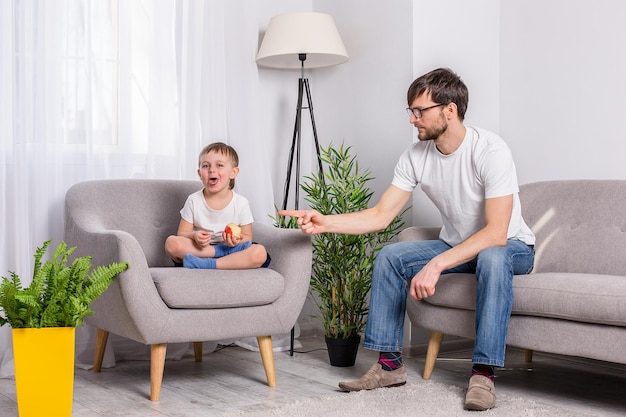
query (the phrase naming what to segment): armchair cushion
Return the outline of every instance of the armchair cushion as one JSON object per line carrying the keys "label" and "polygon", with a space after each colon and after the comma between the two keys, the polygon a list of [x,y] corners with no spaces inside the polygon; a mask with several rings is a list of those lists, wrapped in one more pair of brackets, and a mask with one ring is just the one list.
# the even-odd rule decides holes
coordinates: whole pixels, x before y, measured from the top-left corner
{"label": "armchair cushion", "polygon": [[205,270],[168,267],[150,268],[150,273],[159,294],[169,308],[200,309],[208,309],[256,306],[270,304],[278,299],[284,291],[284,277],[274,270],[266,268],[250,270],[222,270],[212,271],[208,275]]}

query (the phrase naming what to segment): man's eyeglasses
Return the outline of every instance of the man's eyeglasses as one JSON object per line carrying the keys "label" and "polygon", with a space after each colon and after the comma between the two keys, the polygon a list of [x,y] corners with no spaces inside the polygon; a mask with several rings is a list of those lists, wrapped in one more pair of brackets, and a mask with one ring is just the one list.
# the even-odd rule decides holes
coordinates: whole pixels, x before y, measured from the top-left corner
{"label": "man's eyeglasses", "polygon": [[445,106],[445,104],[436,104],[425,108],[421,108],[421,109],[416,107],[414,108],[406,108],[406,110],[409,116],[413,115],[414,117],[418,119],[422,118],[422,113],[427,110],[438,107],[443,106]]}

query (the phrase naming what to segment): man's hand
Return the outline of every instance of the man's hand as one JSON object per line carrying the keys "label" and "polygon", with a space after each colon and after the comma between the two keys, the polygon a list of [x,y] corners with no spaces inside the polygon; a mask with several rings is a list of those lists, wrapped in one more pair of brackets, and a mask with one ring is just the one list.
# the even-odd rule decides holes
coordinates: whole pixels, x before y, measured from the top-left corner
{"label": "man's hand", "polygon": [[297,223],[301,230],[308,235],[313,235],[325,232],[324,224],[325,216],[314,210],[281,210],[277,213],[282,216],[298,217]]}
{"label": "man's hand", "polygon": [[410,284],[410,296],[418,300],[422,300],[435,294],[435,287],[440,277],[440,272],[433,266],[431,261],[422,268],[420,272],[413,277]]}

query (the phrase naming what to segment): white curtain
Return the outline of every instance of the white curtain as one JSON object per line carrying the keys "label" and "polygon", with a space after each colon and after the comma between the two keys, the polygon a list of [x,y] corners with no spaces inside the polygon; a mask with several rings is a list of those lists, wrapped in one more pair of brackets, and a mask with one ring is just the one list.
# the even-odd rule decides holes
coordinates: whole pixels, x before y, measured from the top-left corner
{"label": "white curtain", "polygon": [[[74,183],[91,179],[138,178],[196,179],[197,154],[205,144],[219,140],[231,143],[240,153],[241,170],[237,190],[250,200],[256,220],[271,223],[268,215],[275,211],[266,143],[272,143],[265,136],[260,113],[258,75],[254,59],[258,44],[255,0],[237,0],[2,0],[0,4],[0,179],[4,209],[0,214],[0,274],[16,271],[26,286],[30,281],[34,250],[46,240],[53,239],[53,247],[63,239],[64,192]],[[0,377],[13,374],[10,328],[4,325],[0,330]],[[83,338],[91,337],[90,329],[83,329]]]}

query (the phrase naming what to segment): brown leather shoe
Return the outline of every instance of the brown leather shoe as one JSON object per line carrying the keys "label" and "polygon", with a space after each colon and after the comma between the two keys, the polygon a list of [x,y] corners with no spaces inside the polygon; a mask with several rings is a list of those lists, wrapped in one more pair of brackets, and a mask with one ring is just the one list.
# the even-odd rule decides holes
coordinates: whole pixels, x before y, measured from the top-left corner
{"label": "brown leather shoe", "polygon": [[470,378],[469,387],[466,395],[465,404],[465,410],[476,410],[481,411],[493,408],[496,402],[495,389],[493,381],[489,378],[482,375],[475,375]]}
{"label": "brown leather shoe", "polygon": [[365,375],[358,380],[349,382],[339,382],[339,388],[343,391],[348,392],[352,391],[369,390],[384,387],[394,387],[406,384],[407,375],[405,367],[403,365],[392,371],[385,371],[379,363],[376,363],[369,369]]}

